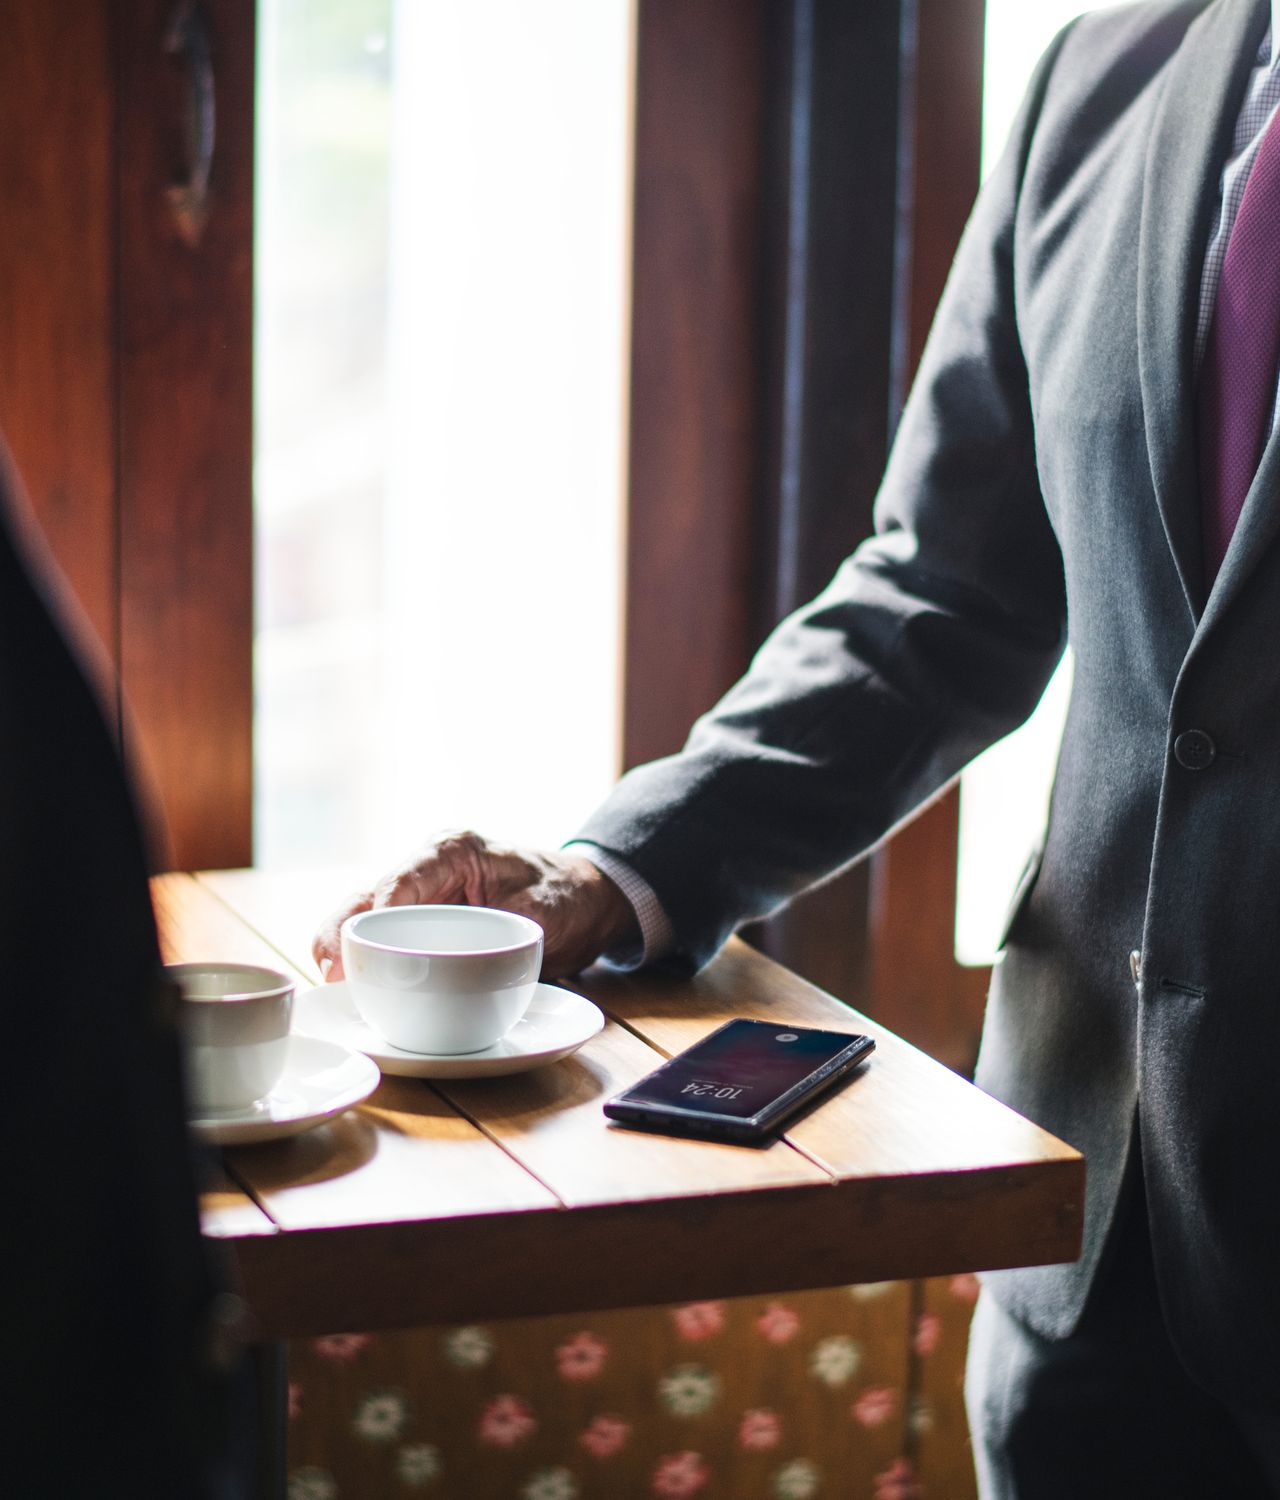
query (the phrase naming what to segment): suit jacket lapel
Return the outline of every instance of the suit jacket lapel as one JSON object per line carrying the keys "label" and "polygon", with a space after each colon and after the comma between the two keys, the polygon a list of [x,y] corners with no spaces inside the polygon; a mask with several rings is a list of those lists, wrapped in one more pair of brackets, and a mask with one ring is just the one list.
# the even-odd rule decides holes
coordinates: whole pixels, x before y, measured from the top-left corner
{"label": "suit jacket lapel", "polygon": [[1192,24],[1170,64],[1157,107],[1146,161],[1139,247],[1138,312],[1138,354],[1146,435],[1153,482],[1161,517],[1193,619],[1198,616],[1203,599],[1200,505],[1196,469],[1194,373],[1194,338],[1204,254],[1217,201],[1218,182],[1252,64],[1269,19],[1268,0],[1215,0]]}

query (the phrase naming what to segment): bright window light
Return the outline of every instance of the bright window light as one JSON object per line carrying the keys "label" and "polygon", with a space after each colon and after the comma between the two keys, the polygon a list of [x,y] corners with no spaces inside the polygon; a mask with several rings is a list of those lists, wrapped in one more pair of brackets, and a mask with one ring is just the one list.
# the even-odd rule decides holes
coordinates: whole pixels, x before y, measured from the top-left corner
{"label": "bright window light", "polygon": [[[1028,723],[973,762],[961,780],[956,950],[960,963],[991,963],[1002,920],[1029,850],[1043,829],[1070,688],[1071,662],[1069,652]],[[1002,151],[1035,64],[1061,27],[1091,7],[1074,0],[987,0],[984,76],[983,173],[988,173]]]}
{"label": "bright window light", "polygon": [[257,220],[257,860],[267,866],[352,862],[382,869],[442,827],[469,825],[510,840],[557,844],[605,793],[617,773],[620,586],[632,15],[630,0],[327,0],[261,0]]}

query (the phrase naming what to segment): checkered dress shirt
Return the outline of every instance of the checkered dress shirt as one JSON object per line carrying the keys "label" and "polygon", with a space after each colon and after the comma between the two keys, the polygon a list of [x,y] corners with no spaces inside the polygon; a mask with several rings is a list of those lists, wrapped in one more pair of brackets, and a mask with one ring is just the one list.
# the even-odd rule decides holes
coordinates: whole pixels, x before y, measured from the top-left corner
{"label": "checkered dress shirt", "polygon": [[[1231,150],[1223,169],[1220,187],[1219,209],[1206,253],[1201,282],[1195,350],[1197,370],[1204,352],[1228,243],[1258,149],[1280,101],[1280,67],[1273,55],[1272,38],[1276,31],[1275,11],[1277,7],[1273,5],[1273,25],[1260,46],[1235,130]],[[1277,412],[1273,414],[1273,427],[1280,410],[1280,395],[1278,391]]]}

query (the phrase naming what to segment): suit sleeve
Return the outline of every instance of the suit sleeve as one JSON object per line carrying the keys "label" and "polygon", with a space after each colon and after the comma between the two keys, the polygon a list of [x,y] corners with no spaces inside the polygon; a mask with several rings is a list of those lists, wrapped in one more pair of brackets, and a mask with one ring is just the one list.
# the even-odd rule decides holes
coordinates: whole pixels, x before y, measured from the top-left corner
{"label": "suit sleeve", "polygon": [[1033,126],[1060,40],[1042,62],[1003,158],[981,193],[956,257],[876,501],[874,535],[843,563],[826,590],[775,629],[742,679],[694,727],[682,752],[631,771],[576,836],[629,863],[657,893],[673,928],[676,955],[691,966],[705,963],[740,923],[762,916],[862,856],[986,747],[1021,723],[1033,709],[1064,648],[1066,615],[1062,560],[1039,490],[1027,375],[1018,335],[1013,261],[1018,194]]}

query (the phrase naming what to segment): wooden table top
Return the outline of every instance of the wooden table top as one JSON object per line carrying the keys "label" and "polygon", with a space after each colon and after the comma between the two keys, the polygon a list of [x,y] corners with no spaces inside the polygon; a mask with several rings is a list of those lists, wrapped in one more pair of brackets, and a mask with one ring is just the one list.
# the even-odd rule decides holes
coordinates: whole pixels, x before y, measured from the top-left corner
{"label": "wooden table top", "polygon": [[[360,1108],[291,1140],[228,1150],[202,1201],[205,1233],[230,1246],[261,1336],[271,1338],[691,1300],[1071,1260],[1080,1252],[1085,1164],[1077,1153],[868,1019],[736,940],[695,979],[592,971],[570,985],[603,1007],[607,1026],[571,1058],[519,1076],[442,1082],[388,1076]],[[747,1148],[646,1134],[614,1126],[600,1113],[602,1101],[735,1014],[869,1032],[878,1044],[869,1065],[766,1148]],[[309,947],[317,921],[357,883],[337,871],[297,874],[227,871],[158,877],[154,897],[166,961],[221,959],[264,963],[296,974],[303,989],[319,982]]]}

